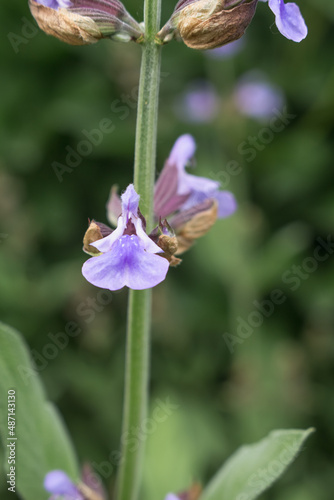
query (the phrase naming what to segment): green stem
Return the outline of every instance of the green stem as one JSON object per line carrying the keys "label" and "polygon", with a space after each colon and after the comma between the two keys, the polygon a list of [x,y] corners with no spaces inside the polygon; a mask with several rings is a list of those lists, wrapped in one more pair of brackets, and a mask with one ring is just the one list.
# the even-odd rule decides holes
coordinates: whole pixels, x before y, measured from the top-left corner
{"label": "green stem", "polygon": [[[140,428],[147,416],[148,398],[149,366],[151,311],[151,290],[136,291],[130,289],[129,296],[128,313],[124,408],[123,415],[122,440],[122,457],[117,484],[116,500],[137,500],[139,492],[144,448],[144,442],[138,439],[134,444],[133,435],[133,429]],[[153,221],[153,194],[155,175],[158,106],[160,73],[160,48],[154,41],[155,35],[159,29],[160,20],[161,0],[145,0],[145,41],[143,46],[138,103],[136,137],[134,178],[135,189],[140,195],[140,208],[147,222],[147,227],[151,229]]]}

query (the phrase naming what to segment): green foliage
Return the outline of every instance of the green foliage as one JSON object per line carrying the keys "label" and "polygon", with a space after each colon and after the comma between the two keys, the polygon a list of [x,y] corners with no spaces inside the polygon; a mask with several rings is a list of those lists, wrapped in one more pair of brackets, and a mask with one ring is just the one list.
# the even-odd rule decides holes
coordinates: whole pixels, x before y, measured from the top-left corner
{"label": "green foliage", "polygon": [[[78,470],[75,456],[69,438],[58,413],[54,406],[46,400],[45,395],[37,374],[32,366],[27,348],[19,333],[4,324],[0,324],[0,426],[2,450],[2,455],[5,455],[5,461],[0,464],[7,474],[9,472],[7,444],[13,441],[16,455],[15,466],[17,491],[24,500],[46,500],[49,496],[43,488],[43,481],[47,472],[54,469],[64,469],[73,479],[78,479]],[[7,404],[9,390],[15,390],[15,432],[15,437],[9,435],[7,417],[8,413]]]}
{"label": "green foliage", "polygon": [[312,428],[306,431],[294,430],[279,430],[271,432],[267,437],[255,444],[242,447],[230,458],[227,461],[216,475],[209,483],[201,495],[200,500],[252,500],[256,498],[264,491],[272,485],[296,457],[305,441],[313,430]]}

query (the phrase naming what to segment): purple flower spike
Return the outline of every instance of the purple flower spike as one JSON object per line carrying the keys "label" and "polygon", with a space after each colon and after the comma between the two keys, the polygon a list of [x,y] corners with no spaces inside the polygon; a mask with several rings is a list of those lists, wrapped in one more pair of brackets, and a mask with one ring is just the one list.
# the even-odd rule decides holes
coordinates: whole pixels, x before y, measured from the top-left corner
{"label": "purple flower spike", "polygon": [[45,478],[44,482],[44,486],[45,490],[55,495],[62,495],[65,500],[84,500],[82,495],[79,492],[72,480],[68,477],[66,473],[60,470],[55,470],[48,473]]}
{"label": "purple flower spike", "polygon": [[103,254],[92,258],[85,262],[82,269],[83,276],[95,286],[111,290],[118,290],[125,286],[137,290],[152,288],[165,279],[169,266],[168,260],[156,254],[163,252],[161,248],[153,242],[145,232],[138,207],[139,197],[135,190],[133,185],[129,185],[122,197],[122,215],[118,218],[117,228],[108,236],[90,244]]}

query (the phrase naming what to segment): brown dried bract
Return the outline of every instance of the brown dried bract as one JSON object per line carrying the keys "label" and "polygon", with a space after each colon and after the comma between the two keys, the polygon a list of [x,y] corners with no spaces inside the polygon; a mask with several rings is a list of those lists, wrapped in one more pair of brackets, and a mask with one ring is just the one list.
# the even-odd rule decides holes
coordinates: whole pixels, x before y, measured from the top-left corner
{"label": "brown dried bract", "polygon": [[102,34],[93,20],[88,17],[85,17],[68,11],[64,9],[55,10],[44,6],[38,3],[33,0],[29,0],[29,5],[32,15],[36,20],[40,28],[48,34],[53,36],[61,40],[66,43],[73,45],[83,45],[95,43],[102,38]]}
{"label": "brown dried bract", "polygon": [[157,244],[163,251],[163,254],[160,254],[164,257],[169,261],[171,267],[175,267],[181,263],[181,259],[175,257],[174,255],[178,250],[178,241],[176,237],[174,236],[171,237],[167,235],[160,235],[158,239]]}
{"label": "brown dried bract", "polygon": [[232,8],[227,8],[228,4],[223,0],[219,0],[210,11],[211,2],[207,0],[198,0],[188,5],[179,12],[177,19],[177,30],[179,35],[188,47],[200,50],[212,49],[224,45],[241,38],[254,16],[258,0],[252,0],[248,2],[240,4]]}
{"label": "brown dried bract", "polygon": [[206,234],[216,221],[217,217],[218,209],[218,205],[216,201],[212,201],[212,205],[207,209],[199,212],[191,219],[178,229],[177,234],[178,249],[175,255],[180,255],[191,247],[196,240]]}
{"label": "brown dried bract", "polygon": [[97,222],[93,220],[89,222],[89,226],[84,236],[83,243],[83,251],[90,255],[95,256],[100,254],[99,250],[93,246],[91,244],[107,236],[112,232],[109,227],[101,223]]}

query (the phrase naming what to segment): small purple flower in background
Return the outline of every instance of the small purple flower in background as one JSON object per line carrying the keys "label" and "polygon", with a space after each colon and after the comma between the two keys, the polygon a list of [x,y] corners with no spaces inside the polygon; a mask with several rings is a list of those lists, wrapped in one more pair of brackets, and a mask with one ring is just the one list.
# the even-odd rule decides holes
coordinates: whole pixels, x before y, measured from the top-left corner
{"label": "small purple flower in background", "polygon": [[191,85],[187,91],[183,93],[181,97],[175,101],[175,113],[183,122],[204,123],[211,121],[219,113],[219,99],[213,87],[207,82],[196,82],[195,84]]}
{"label": "small purple flower in background", "polygon": [[53,495],[50,500],[57,499],[58,496],[62,496],[63,500],[84,500],[84,497],[83,497],[74,483],[67,475],[66,473],[60,470],[55,470],[48,473],[45,478],[44,483],[44,489]]}
{"label": "small purple flower in background", "polygon": [[[308,29],[298,6],[294,3],[285,3],[284,0],[268,0],[268,2],[269,7],[275,15],[275,22],[280,33],[288,39],[297,42],[303,41],[308,33]],[[267,0],[260,0],[263,1],[267,1]]]}
{"label": "small purple flower in background", "polygon": [[215,59],[228,59],[238,54],[242,50],[245,45],[244,39],[246,35],[244,37],[222,46],[214,49],[210,49],[204,52],[207,57]]}
{"label": "small purple flower in background", "polygon": [[181,499],[177,496],[171,493],[169,493],[165,498],[165,500],[179,500]]}
{"label": "small purple flower in background", "polygon": [[285,101],[283,93],[279,88],[268,82],[264,76],[261,73],[251,72],[242,77],[239,81],[234,92],[234,97],[235,103],[240,113],[255,119],[261,119],[270,118],[273,114],[275,110],[282,108]]}
{"label": "small purple flower in background", "polygon": [[111,290],[118,290],[125,286],[138,290],[152,288],[165,279],[169,266],[168,262],[164,257],[155,254],[162,253],[162,249],[147,235],[143,226],[143,221],[139,211],[139,197],[131,183],[122,196],[122,214],[118,219],[117,228],[107,236],[90,244],[103,254],[93,257],[85,262],[82,269],[82,274],[89,282],[98,287]]}

